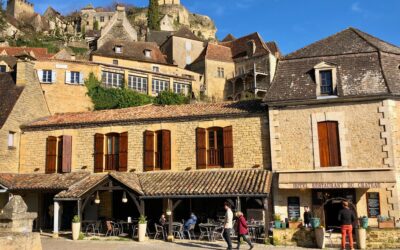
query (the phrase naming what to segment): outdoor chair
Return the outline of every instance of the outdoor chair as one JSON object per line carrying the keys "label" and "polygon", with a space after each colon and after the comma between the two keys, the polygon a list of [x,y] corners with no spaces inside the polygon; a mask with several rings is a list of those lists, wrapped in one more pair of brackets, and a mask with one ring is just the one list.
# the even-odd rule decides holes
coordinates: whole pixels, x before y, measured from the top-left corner
{"label": "outdoor chair", "polygon": [[175,237],[181,239],[185,238],[183,236],[183,224],[178,224],[180,225],[174,226],[173,231],[174,238]]}
{"label": "outdoor chair", "polygon": [[329,240],[330,246],[331,247],[333,247],[332,234],[334,230],[335,229],[328,229],[330,230],[326,230],[325,238]]}
{"label": "outdoor chair", "polygon": [[155,222],[155,226],[156,234],[155,232],[154,239],[160,238],[159,237],[161,236],[163,240],[165,240],[165,236],[164,229],[162,226],[158,225]]}
{"label": "outdoor chair", "polygon": [[185,233],[187,233],[189,240],[193,239],[191,238],[196,239],[194,230],[195,228],[195,224],[191,224],[189,228],[189,229],[184,230],[183,233],[183,238],[185,237]]}
{"label": "outdoor chair", "polygon": [[107,229],[105,237],[106,236],[115,236],[119,235],[120,231],[120,229],[117,223],[115,223],[111,221],[106,221],[106,227]]}
{"label": "outdoor chair", "polygon": [[213,234],[212,236],[214,240],[223,240],[223,237],[224,227],[220,226],[218,227],[217,227],[213,230],[212,234]]}
{"label": "outdoor chair", "polygon": [[85,232],[85,233],[87,236],[91,235],[96,236],[96,232],[98,236],[99,234],[100,236],[101,226],[101,221],[98,221],[95,223],[87,225]]}
{"label": "outdoor chair", "polygon": [[199,225],[200,233],[199,240],[201,240],[205,238],[209,239],[207,240],[210,241],[211,241],[211,237],[210,233],[206,227],[200,226]]}

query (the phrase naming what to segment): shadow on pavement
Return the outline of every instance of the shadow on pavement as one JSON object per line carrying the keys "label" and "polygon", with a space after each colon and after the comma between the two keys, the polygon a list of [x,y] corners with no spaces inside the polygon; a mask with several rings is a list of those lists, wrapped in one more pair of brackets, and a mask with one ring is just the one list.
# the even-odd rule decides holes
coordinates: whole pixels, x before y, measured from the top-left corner
{"label": "shadow on pavement", "polygon": [[201,242],[197,243],[198,242],[180,242],[182,243],[177,242],[176,245],[181,246],[195,248],[213,249],[226,249],[217,244],[210,243],[204,242],[205,243]]}

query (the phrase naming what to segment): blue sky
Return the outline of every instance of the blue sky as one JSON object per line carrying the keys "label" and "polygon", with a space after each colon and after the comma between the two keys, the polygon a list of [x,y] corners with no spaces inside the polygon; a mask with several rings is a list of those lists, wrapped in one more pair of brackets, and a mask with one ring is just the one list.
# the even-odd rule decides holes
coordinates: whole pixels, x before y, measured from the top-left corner
{"label": "blue sky", "polygon": [[[350,26],[355,27],[396,45],[400,46],[400,0],[274,0],[180,0],[190,11],[212,17],[216,23],[218,30],[217,36],[221,39],[230,32],[237,37],[258,31],[266,41],[275,40],[284,54],[291,52],[313,42],[335,33]],[[113,0],[62,0],[33,0],[37,11],[42,12],[51,4],[54,8],[64,13],[80,8],[89,3],[99,6],[109,5]],[[125,0],[125,2],[139,6],[147,6],[148,0]]]}

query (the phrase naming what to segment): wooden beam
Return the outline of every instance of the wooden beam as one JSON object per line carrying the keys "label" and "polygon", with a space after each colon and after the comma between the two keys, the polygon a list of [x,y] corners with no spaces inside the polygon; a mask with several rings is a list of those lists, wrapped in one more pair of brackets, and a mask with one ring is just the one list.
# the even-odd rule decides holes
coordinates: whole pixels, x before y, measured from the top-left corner
{"label": "wooden beam", "polygon": [[145,202],[142,198],[140,201],[140,209],[139,212],[140,210],[141,215],[145,215]]}
{"label": "wooden beam", "polygon": [[269,239],[270,220],[269,213],[269,206],[268,202],[269,202],[268,198],[264,198],[263,201],[263,207],[265,216],[264,227],[265,235],[265,239]]}
{"label": "wooden beam", "polygon": [[172,212],[176,210],[174,209],[178,208],[176,207],[182,203],[182,200],[179,200],[175,202],[172,207],[172,211],[171,209]]}
{"label": "wooden beam", "polygon": [[133,201],[140,214],[142,215],[141,208],[141,206],[140,206],[138,201],[135,195],[132,193],[128,191],[126,191]]}

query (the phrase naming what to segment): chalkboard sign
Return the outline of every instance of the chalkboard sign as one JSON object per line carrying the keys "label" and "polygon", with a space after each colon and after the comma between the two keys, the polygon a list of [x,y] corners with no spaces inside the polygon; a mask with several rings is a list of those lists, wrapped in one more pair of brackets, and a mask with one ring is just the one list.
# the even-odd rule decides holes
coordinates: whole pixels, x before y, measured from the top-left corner
{"label": "chalkboard sign", "polygon": [[377,218],[380,214],[380,200],[379,193],[375,192],[373,193],[367,193],[367,201],[368,217],[371,218]]}
{"label": "chalkboard sign", "polygon": [[288,215],[289,219],[294,218],[300,218],[300,198],[298,197],[288,197]]}

